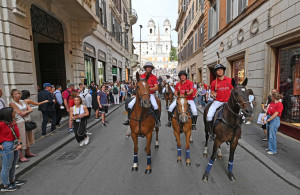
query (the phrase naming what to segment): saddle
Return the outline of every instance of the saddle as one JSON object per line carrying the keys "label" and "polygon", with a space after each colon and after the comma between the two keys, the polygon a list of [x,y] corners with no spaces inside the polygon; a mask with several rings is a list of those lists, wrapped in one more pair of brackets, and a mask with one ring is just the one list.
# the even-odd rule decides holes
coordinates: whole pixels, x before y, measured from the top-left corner
{"label": "saddle", "polygon": [[222,117],[224,110],[224,106],[225,108],[226,103],[225,103],[217,109],[212,121],[213,125],[212,124],[213,128],[214,129],[221,121],[222,123],[223,117]]}
{"label": "saddle", "polygon": [[[129,98],[125,99],[125,109],[128,113],[129,111],[128,104],[135,98],[133,97],[131,98]],[[154,106],[153,108],[152,103],[150,107],[148,110],[150,115],[152,115],[155,119],[156,117],[154,110]],[[135,107],[133,107],[133,108],[130,112],[129,114],[131,114],[134,110]]]}

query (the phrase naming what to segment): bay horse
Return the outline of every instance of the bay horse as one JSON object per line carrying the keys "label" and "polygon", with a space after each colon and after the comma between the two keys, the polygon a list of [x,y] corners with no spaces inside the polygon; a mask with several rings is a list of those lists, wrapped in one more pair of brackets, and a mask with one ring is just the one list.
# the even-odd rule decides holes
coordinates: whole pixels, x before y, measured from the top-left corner
{"label": "bay horse", "polygon": [[159,82],[158,87],[158,95],[159,99],[161,97],[163,97],[162,92],[164,86],[163,82]]}
{"label": "bay horse", "polygon": [[[248,81],[247,77],[241,85],[236,83],[236,81],[232,78],[231,84],[233,87],[228,102],[223,105],[223,108],[219,108],[216,112],[213,121],[220,120],[212,127],[216,136],[214,140],[214,144],[212,154],[202,179],[204,182],[208,182],[208,176],[212,166],[216,158],[216,152],[219,148],[222,143],[227,142],[230,144],[230,151],[228,167],[228,176],[231,181],[235,181],[236,180],[232,171],[233,169],[233,163],[235,150],[237,146],[241,133],[242,116],[248,117],[252,115],[252,108],[248,96],[248,91],[246,87]],[[205,107],[203,116],[205,127],[205,134],[206,140],[204,153],[204,157],[207,157],[207,145],[209,137],[211,122],[206,121],[207,114],[212,102]]]}
{"label": "bay horse", "polygon": [[191,115],[189,111],[188,110],[189,106],[187,100],[187,94],[185,91],[185,94],[180,94],[177,99],[176,102],[176,106],[172,120],[172,126],[174,131],[173,131],[176,138],[177,144],[177,163],[181,164],[181,148],[180,137],[181,131],[183,131],[185,135],[186,139],[186,143],[185,147],[186,151],[186,166],[191,166],[190,153],[189,148],[190,150],[190,144],[189,146],[191,136],[192,122]]}
{"label": "bay horse", "polygon": [[[131,135],[134,145],[134,157],[132,171],[138,171],[138,135],[144,135],[147,140],[146,150],[147,158],[147,166],[145,174],[151,174],[152,171],[151,166],[151,148],[152,134],[154,127],[156,131],[156,141],[155,148],[159,148],[158,137],[159,127],[155,127],[155,118],[151,115],[150,110],[151,105],[150,96],[150,87],[147,80],[149,79],[150,73],[148,73],[145,79],[141,79],[139,74],[137,71],[136,76],[137,81],[136,86],[136,102],[134,106],[130,117],[130,121]],[[161,113],[161,104],[160,99],[156,98],[157,104]]]}
{"label": "bay horse", "polygon": [[165,82],[164,87],[165,85],[165,91],[164,95],[166,103],[166,109],[168,109],[170,103],[171,104],[173,102],[174,94],[170,86],[170,84]]}

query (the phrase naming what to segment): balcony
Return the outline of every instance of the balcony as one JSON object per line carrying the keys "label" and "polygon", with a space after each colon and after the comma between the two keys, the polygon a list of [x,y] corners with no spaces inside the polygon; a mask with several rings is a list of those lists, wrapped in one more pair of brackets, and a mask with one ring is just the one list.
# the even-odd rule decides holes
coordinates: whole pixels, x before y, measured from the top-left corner
{"label": "balcony", "polygon": [[134,9],[132,9],[131,14],[129,16],[130,21],[130,25],[132,25],[136,24],[137,20],[138,20],[138,16],[136,10]]}

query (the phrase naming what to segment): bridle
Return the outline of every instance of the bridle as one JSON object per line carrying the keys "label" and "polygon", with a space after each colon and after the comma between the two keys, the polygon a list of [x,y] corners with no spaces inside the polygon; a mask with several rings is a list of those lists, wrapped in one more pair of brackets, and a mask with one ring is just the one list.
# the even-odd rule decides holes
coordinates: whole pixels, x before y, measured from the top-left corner
{"label": "bridle", "polygon": [[[150,93],[148,92],[144,92],[144,94],[140,94],[138,91],[139,86],[137,84],[136,86],[136,91],[140,99],[140,105],[142,105],[142,97],[147,96],[150,98]],[[140,81],[147,81],[145,79],[141,79]]]}
{"label": "bridle", "polygon": [[[179,112],[177,107],[177,110],[178,114],[186,114],[188,117],[188,108],[186,112]],[[179,99],[183,98],[187,99],[187,97],[177,97],[177,99]]]}
{"label": "bridle", "polygon": [[[236,104],[239,106],[240,110],[238,113],[234,112],[230,107],[228,103],[227,106],[230,112],[232,112],[235,116],[239,116],[240,117],[241,115],[242,105],[249,103],[250,105],[252,104],[248,101],[244,101],[241,103],[239,103],[239,102],[236,98],[234,94],[232,93],[230,97],[233,96],[233,98],[231,98],[230,98],[233,105],[237,105]],[[233,99],[234,99],[235,102],[233,102]]]}

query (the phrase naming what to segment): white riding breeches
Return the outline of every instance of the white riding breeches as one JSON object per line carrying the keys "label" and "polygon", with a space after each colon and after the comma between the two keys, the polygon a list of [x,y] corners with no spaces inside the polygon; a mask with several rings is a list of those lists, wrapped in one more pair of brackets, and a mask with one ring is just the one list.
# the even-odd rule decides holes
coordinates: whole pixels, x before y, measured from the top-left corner
{"label": "white riding breeches", "polygon": [[[156,110],[158,109],[158,105],[156,101],[155,95],[154,94],[150,94],[150,100],[152,105],[155,111]],[[135,96],[132,100],[132,101],[129,102],[128,107],[128,108],[132,109],[134,106],[136,102],[136,98]]]}
{"label": "white riding breeches", "polygon": [[[197,116],[198,114],[196,106],[194,101],[192,100],[188,100],[188,104],[190,105],[193,116]],[[169,112],[173,112],[173,111],[176,106],[176,100],[174,100],[171,105],[170,105],[168,110]]]}
{"label": "white riding breeches", "polygon": [[224,102],[216,101],[217,100],[213,101],[212,105],[211,105],[207,114],[207,121],[212,121],[214,116],[217,109],[224,104]]}
{"label": "white riding breeches", "polygon": [[[171,89],[174,94],[175,90],[173,86],[170,86]],[[166,90],[165,86],[162,91],[162,93],[165,93]]]}

